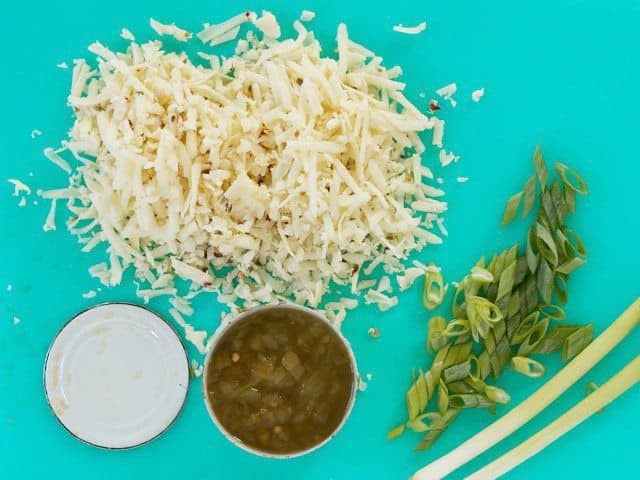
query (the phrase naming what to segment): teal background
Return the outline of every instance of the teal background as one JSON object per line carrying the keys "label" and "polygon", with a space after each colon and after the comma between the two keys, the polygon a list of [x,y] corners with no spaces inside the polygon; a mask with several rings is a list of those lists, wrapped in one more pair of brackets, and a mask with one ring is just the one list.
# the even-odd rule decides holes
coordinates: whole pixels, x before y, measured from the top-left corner
{"label": "teal background", "polygon": [[[570,220],[573,228],[581,234],[589,250],[588,264],[571,278],[568,315],[571,322],[594,322],[598,334],[640,294],[638,128],[640,124],[639,61],[640,4],[634,0],[554,1],[308,1],[294,7],[294,2],[135,1],[75,2],[3,2],[0,35],[2,104],[0,108],[0,217],[2,221],[0,273],[0,478],[108,478],[361,479],[407,478],[416,469],[443,454],[494,419],[484,410],[464,412],[428,453],[411,450],[420,437],[411,434],[389,443],[384,434],[404,417],[404,396],[412,369],[428,365],[424,346],[427,315],[421,306],[419,285],[400,295],[400,306],[384,314],[362,305],[344,322],[344,332],[353,344],[362,373],[374,375],[367,391],[359,395],[353,414],[339,436],[315,454],[287,462],[253,457],[228,443],[208,419],[198,382],[193,382],[186,407],[171,430],[153,443],[132,451],[110,452],[89,447],[67,435],[50,413],[43,394],[42,368],[47,347],[57,331],[70,316],[93,303],[114,300],[138,302],[129,277],[119,286],[86,301],[80,294],[98,286],[86,270],[102,258],[98,252],[85,256],[63,226],[68,213],[59,207],[56,232],[41,231],[49,206],[43,201],[20,209],[5,178],[18,177],[35,189],[64,186],[65,174],[42,157],[42,149],[64,138],[73,118],[66,104],[71,70],[56,69],[56,63],[87,55],[86,46],[97,39],[115,49],[126,47],[119,28],[127,27],[141,40],[152,38],[149,16],[197,31],[202,22],[217,22],[245,8],[267,8],[277,14],[285,31],[304,6],[319,14],[311,25],[328,52],[333,50],[337,23],[346,21],[351,37],[384,57],[387,65],[402,65],[408,96],[424,109],[435,88],[457,81],[459,107],[445,110],[447,147],[462,156],[460,162],[440,172],[433,151],[424,160],[444,177],[450,209],[446,220],[450,235],[443,246],[425,249],[419,257],[442,265],[446,280],[458,280],[479,256],[497,251],[524,237],[524,222],[500,230],[499,221],[506,198],[522,186],[532,170],[530,157],[538,141],[549,161],[562,160],[580,171],[590,184],[590,196],[579,199],[578,216]],[[637,474],[637,431],[640,424],[640,392],[637,387],[508,476],[514,479],[630,478]],[[451,477],[460,479],[526,438],[582,398],[587,381],[603,382],[639,352],[640,332],[633,333],[624,343],[534,421]],[[513,406],[543,384],[507,372],[499,382],[513,394]],[[215,328],[221,309],[213,297],[199,298],[195,324]],[[390,31],[395,23],[413,25],[424,19],[429,27],[421,36],[404,36]],[[484,86],[486,95],[477,105],[470,100],[470,91]],[[549,357],[547,378],[560,368],[559,360]],[[166,315],[167,300],[158,300],[150,306]],[[383,332],[377,341],[366,335],[372,325]],[[32,141],[29,133],[37,127],[44,135]],[[456,183],[456,176],[471,177],[467,184]],[[14,315],[22,320],[14,327]]]}

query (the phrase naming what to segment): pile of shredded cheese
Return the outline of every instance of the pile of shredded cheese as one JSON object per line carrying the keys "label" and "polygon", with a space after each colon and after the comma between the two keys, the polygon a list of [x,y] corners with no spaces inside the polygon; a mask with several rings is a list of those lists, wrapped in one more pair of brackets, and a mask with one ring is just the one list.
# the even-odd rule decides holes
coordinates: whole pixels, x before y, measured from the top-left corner
{"label": "pile of shredded cheese", "polygon": [[[61,158],[65,150],[74,155],[79,165],[71,172],[69,187],[41,193],[52,201],[52,218],[57,200],[65,200],[73,215],[67,225],[88,252],[106,241],[109,261],[93,266],[89,272],[106,285],[118,285],[125,270],[132,267],[139,282],[138,294],[145,299],[169,294],[176,320],[193,312],[188,301],[202,291],[213,291],[232,311],[274,301],[294,302],[322,309],[338,324],[360,296],[384,310],[398,303],[390,277],[372,280],[376,266],[397,277],[398,286],[406,289],[425,269],[420,264],[407,270],[403,263],[412,252],[442,241],[433,231],[448,205],[439,199],[444,192],[429,183],[434,176],[420,161],[425,148],[417,133],[434,128],[434,144],[441,144],[443,120],[422,113],[404,97],[399,67],[385,68],[380,57],[350,39],[344,24],[337,28],[337,58],[321,55],[321,45],[299,20],[294,23],[296,37],[279,40],[280,28],[272,14],[245,13],[216,33],[223,36],[246,20],[264,33],[248,33],[236,55],[226,59],[204,52],[211,65],[196,65],[183,53],[164,52],[159,40],[139,45],[132,41],[125,53],[117,53],[96,42],[88,48],[98,58],[96,69],[83,60],[75,60],[69,102],[76,116],[69,138],[58,151],[47,150],[48,158],[68,172],[68,163]],[[174,25],[166,28],[155,22],[154,30],[186,39],[192,36]],[[178,278],[191,282],[189,292],[179,291]],[[339,300],[322,303],[328,293],[334,293]],[[212,41],[210,25],[203,41]]]}

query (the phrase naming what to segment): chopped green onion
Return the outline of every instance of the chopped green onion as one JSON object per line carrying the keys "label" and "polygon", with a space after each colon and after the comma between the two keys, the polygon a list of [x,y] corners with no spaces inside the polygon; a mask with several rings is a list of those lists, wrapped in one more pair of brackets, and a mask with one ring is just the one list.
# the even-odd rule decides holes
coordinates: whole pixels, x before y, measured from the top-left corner
{"label": "chopped green onion", "polygon": [[551,228],[553,229],[557,228],[560,224],[553,200],[551,194],[549,190],[545,190],[541,195],[540,199],[541,203],[541,207],[538,213],[538,217]]}
{"label": "chopped green onion", "polygon": [[564,311],[561,307],[551,304],[543,304],[538,307],[538,311],[544,316],[548,317],[552,320],[563,320],[566,316]]}
{"label": "chopped green onion", "polygon": [[593,338],[594,328],[593,323],[580,328],[568,336],[563,343],[562,352],[562,360],[567,361],[573,358],[588,346],[592,342]]}
{"label": "chopped green onion", "polygon": [[[562,350],[567,358],[580,351],[593,335],[581,327],[564,325],[548,332],[550,320],[564,320],[565,314],[561,307],[550,303],[555,292],[559,306],[568,300],[567,281],[569,274],[585,263],[586,251],[578,236],[563,224],[569,211],[575,214],[576,192],[566,185],[570,172],[566,170],[562,183],[555,178],[549,185],[549,175],[539,146],[534,155],[536,173],[527,180],[522,191],[512,196],[507,203],[503,216],[503,225],[511,222],[516,217],[522,201],[524,217],[535,207],[537,190],[536,177],[540,185],[540,204],[534,224],[528,230],[526,252],[519,254],[517,244],[493,255],[489,263],[483,256],[457,286],[452,305],[453,317],[448,323],[442,316],[429,319],[428,349],[437,351],[430,369],[416,378],[407,394],[409,421],[404,427],[427,433],[417,448],[426,449],[456,416],[459,409],[471,407],[487,407],[493,413],[497,403],[507,402],[510,396],[503,390],[485,382],[490,373],[496,381],[508,363],[522,374],[535,378],[544,375],[544,366],[527,356],[536,353]],[[425,277],[423,300],[426,308],[433,309],[440,305],[447,291],[439,270],[433,269]],[[432,400],[436,402],[438,412],[424,413]]]}
{"label": "chopped green onion", "polygon": [[522,218],[526,217],[534,207],[536,198],[536,176],[537,175],[533,174],[526,183],[523,192],[524,192],[523,209]]}
{"label": "chopped green onion", "polygon": [[576,255],[583,258],[587,255],[586,249],[580,238],[572,229],[565,225],[560,228],[560,230],[566,239],[568,243],[567,248],[566,246],[568,252],[567,256],[572,256]]}
{"label": "chopped green onion", "polygon": [[554,180],[551,185],[551,188],[549,189],[551,198],[554,205],[555,211],[558,221],[560,225],[564,223],[568,212],[568,208],[565,200],[564,195],[559,184],[557,180]]}
{"label": "chopped green onion", "polygon": [[545,161],[539,145],[537,145],[534,153],[533,160],[536,173],[540,183],[541,188],[543,191],[546,187],[548,180],[548,173]]}
{"label": "chopped green onion", "polygon": [[443,380],[440,380],[439,388],[438,393],[438,407],[441,414],[445,413],[448,407],[449,403],[449,395],[447,387]]}
{"label": "chopped green onion", "polygon": [[456,365],[467,360],[472,350],[472,342],[469,342],[461,344],[457,344],[450,347],[445,360],[443,364],[443,370],[451,366]]}
{"label": "chopped green onion", "polygon": [[475,387],[475,385],[469,385],[469,379],[465,379],[465,381],[460,381],[452,382],[447,385],[449,394],[464,394],[473,393],[479,391]]}
{"label": "chopped green onion", "polygon": [[471,296],[467,298],[467,317],[470,323],[473,338],[478,341],[480,337],[485,338],[488,334],[493,324],[503,319],[503,315],[497,306],[485,298],[477,296]]}
{"label": "chopped green onion", "polygon": [[531,226],[528,231],[526,250],[526,258],[528,267],[531,273],[535,273],[537,269],[540,256],[538,248],[536,243],[535,230],[533,226]]}
{"label": "chopped green onion", "polygon": [[569,274],[586,263],[585,261],[579,257],[573,257],[573,258],[565,262],[561,265],[556,268],[556,272],[563,274]]}
{"label": "chopped green onion", "polygon": [[438,421],[433,424],[431,429],[426,434],[421,441],[416,447],[416,450],[424,450],[428,449],[439,436],[450,424],[456,417],[459,411],[454,409],[450,409],[443,414]]}
{"label": "chopped green onion", "polygon": [[469,360],[464,361],[464,362],[454,365],[443,370],[442,375],[443,380],[448,383],[461,380],[465,378],[470,375],[471,369],[471,365]]}
{"label": "chopped green onion", "polygon": [[548,228],[544,225],[540,223],[536,223],[536,239],[538,250],[549,263],[554,266],[558,264],[558,254],[555,242]]}
{"label": "chopped green onion", "polygon": [[449,397],[449,403],[451,407],[456,409],[467,408],[478,408],[491,407],[496,403],[487,398],[485,395],[479,394],[456,394]]}
{"label": "chopped green onion", "polygon": [[518,372],[531,378],[539,378],[545,374],[545,367],[539,362],[533,359],[526,357],[518,356],[514,356],[511,360],[511,365],[514,370]]}
{"label": "chopped green onion", "polygon": [[507,267],[503,270],[500,276],[498,290],[496,298],[496,302],[499,300],[511,292],[513,288],[515,278],[515,274],[516,262],[514,261]]}
{"label": "chopped green onion", "polygon": [[565,200],[567,207],[568,211],[575,215],[576,211],[576,192],[573,190],[569,188],[565,188],[564,190],[565,194]]}
{"label": "chopped green onion", "polygon": [[[566,187],[572,190],[577,193],[583,194],[583,195],[588,193],[588,188],[585,182],[581,176],[576,172],[567,166],[559,162],[556,162],[555,167],[556,171],[561,178]],[[577,185],[572,182],[573,179],[576,183],[577,181]]]}
{"label": "chopped green onion", "polygon": [[483,283],[492,283],[494,280],[493,274],[489,270],[482,268],[478,266],[474,266],[471,271],[471,279],[478,282]]}
{"label": "chopped green onion", "polygon": [[480,378],[484,379],[487,378],[491,371],[490,357],[487,351],[485,349],[478,357],[478,361],[480,374]]}
{"label": "chopped green onion", "polygon": [[441,335],[445,340],[450,337],[456,337],[464,335],[470,332],[471,330],[470,322],[465,319],[455,319],[448,323],[445,329]]}
{"label": "chopped green onion", "polygon": [[466,314],[466,293],[465,289],[467,285],[466,278],[458,286],[454,295],[452,306],[452,310],[454,318],[463,318]]}
{"label": "chopped green onion", "polygon": [[429,319],[428,326],[427,348],[433,351],[437,351],[441,349],[447,342],[447,338],[442,335],[447,327],[447,323],[443,316],[434,316]]}
{"label": "chopped green onion", "polygon": [[[406,423],[406,426],[415,432],[420,433],[430,430],[432,425],[439,420],[440,415],[436,413],[432,412],[428,412],[420,415]],[[425,423],[424,420],[428,420],[428,423]]]}
{"label": "chopped green onion", "polygon": [[537,323],[540,316],[540,312],[534,311],[528,315],[523,319],[511,338],[511,342],[513,345],[517,345],[523,342],[528,335],[530,331],[535,325]]}
{"label": "chopped green onion", "polygon": [[554,277],[553,272],[549,265],[545,259],[541,259],[538,269],[536,279],[537,288],[540,295],[545,303],[550,303],[554,288]]}
{"label": "chopped green onion", "polygon": [[[446,290],[443,283],[443,278],[441,272],[429,270],[425,276],[425,281],[423,293],[423,304],[427,310],[431,311],[438,307],[442,302],[446,293]],[[430,266],[435,266],[434,264],[430,264]]]}
{"label": "chopped green onion", "polygon": [[535,324],[528,334],[524,341],[520,345],[518,351],[518,356],[526,356],[533,352],[539,343],[541,342],[545,335],[549,325],[549,318],[543,318],[542,320]]}
{"label": "chopped green onion", "polygon": [[510,397],[508,393],[502,389],[494,386],[487,386],[484,393],[489,400],[495,403],[506,404],[510,403]]}
{"label": "chopped green onion", "polygon": [[396,438],[400,436],[404,433],[405,428],[405,424],[401,424],[389,431],[387,435],[387,439],[391,440]]}
{"label": "chopped green onion", "polygon": [[520,203],[523,193],[519,192],[509,198],[503,215],[502,226],[506,225],[515,219]]}
{"label": "chopped green onion", "polygon": [[546,334],[545,336],[537,346],[534,352],[535,353],[547,354],[556,352],[560,350],[567,337],[582,327],[574,325],[558,325]]}
{"label": "chopped green onion", "polygon": [[553,280],[553,292],[557,295],[558,299],[564,306],[568,301],[568,292],[567,287],[566,276],[560,273],[558,273]]}

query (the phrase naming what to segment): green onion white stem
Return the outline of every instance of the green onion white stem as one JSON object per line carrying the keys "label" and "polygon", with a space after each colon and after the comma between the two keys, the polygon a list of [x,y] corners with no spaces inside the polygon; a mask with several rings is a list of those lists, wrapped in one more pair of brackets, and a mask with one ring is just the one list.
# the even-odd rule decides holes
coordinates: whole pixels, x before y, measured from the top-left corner
{"label": "green onion white stem", "polygon": [[411,480],[433,480],[442,478],[449,474],[490,448],[519,428],[539,413],[582,377],[624,338],[629,334],[640,321],[640,298],[638,298],[621,316],[596,339],[557,374],[525,401],[498,420],[447,454],[416,472]]}
{"label": "green onion white stem", "polygon": [[495,479],[508,472],[542,450],[547,446],[597,412],[640,381],[640,354],[623,369],[601,387],[592,392],[584,399],[563,415],[526,441],[483,468],[466,478],[466,480],[482,480]]}

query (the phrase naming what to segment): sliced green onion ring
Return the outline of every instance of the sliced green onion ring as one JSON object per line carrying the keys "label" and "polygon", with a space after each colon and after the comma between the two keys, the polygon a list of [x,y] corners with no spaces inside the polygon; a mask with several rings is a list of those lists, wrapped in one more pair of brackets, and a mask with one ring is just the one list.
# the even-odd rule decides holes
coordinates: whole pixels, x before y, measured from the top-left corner
{"label": "sliced green onion ring", "polygon": [[457,288],[453,298],[452,307],[452,313],[455,318],[463,318],[466,314],[466,293],[465,289],[467,285],[467,277],[465,277],[460,283]]}
{"label": "sliced green onion ring", "polygon": [[494,386],[488,385],[484,392],[487,398],[494,403],[507,404],[510,402],[510,397],[508,393],[504,390],[498,387]]}
{"label": "sliced green onion ring", "polygon": [[438,393],[438,407],[441,414],[444,414],[448,408],[449,404],[449,395],[447,387],[444,381],[441,378]]}
{"label": "sliced green onion ring", "polygon": [[535,360],[528,357],[518,356],[514,356],[511,360],[511,365],[514,370],[522,374],[531,378],[540,378],[545,374],[546,370],[544,366],[539,362]]}
{"label": "sliced green onion ring", "polygon": [[565,225],[560,228],[570,246],[570,250],[572,254],[567,256],[572,256],[575,254],[583,258],[587,255],[586,249],[583,243],[578,235],[569,227]]}
{"label": "sliced green onion ring", "polygon": [[578,268],[585,264],[586,262],[585,260],[579,257],[574,257],[562,264],[556,268],[556,272],[567,275],[571,273]]}
{"label": "sliced green onion ring", "polygon": [[545,303],[550,303],[554,289],[554,276],[551,268],[545,259],[541,259],[536,276],[536,285],[539,293]]}
{"label": "sliced green onion ring", "polygon": [[520,345],[518,351],[518,356],[527,356],[534,351],[537,346],[543,339],[547,331],[549,324],[549,318],[545,317],[531,328],[526,338]]}
{"label": "sliced green onion ring", "polygon": [[503,216],[502,225],[506,225],[513,221],[517,215],[518,210],[523,193],[519,192],[510,197],[506,205]]}
{"label": "sliced green onion ring", "polygon": [[454,319],[448,323],[445,329],[442,333],[442,337],[448,338],[453,337],[461,336],[466,334],[470,332],[471,330],[470,322],[466,319]]}
{"label": "sliced green onion ring", "polygon": [[444,317],[440,316],[434,316],[429,319],[428,326],[427,346],[428,350],[435,351],[439,350],[446,344],[447,340],[443,335],[443,333],[447,327],[447,323]]}
{"label": "sliced green onion ring", "polygon": [[404,433],[405,428],[405,424],[401,424],[391,430],[387,433],[387,439],[390,440],[394,439],[400,436]]}
{"label": "sliced green onion ring", "polygon": [[534,153],[533,160],[536,173],[540,183],[541,188],[543,191],[546,187],[548,180],[548,171],[539,145],[537,145]]}
{"label": "sliced green onion ring", "polygon": [[579,354],[586,346],[590,344],[593,339],[594,328],[593,323],[580,328],[568,336],[563,343],[562,354],[562,360],[567,361]]}
{"label": "sliced green onion ring", "polygon": [[528,336],[530,331],[535,325],[537,323],[540,316],[540,312],[534,311],[523,319],[512,337],[511,342],[514,345],[520,344]]}
{"label": "sliced green onion ring", "polygon": [[[583,178],[576,172],[572,169],[565,165],[559,162],[556,162],[555,169],[558,174],[561,178],[566,187],[576,192],[584,195],[588,193],[588,188]],[[577,182],[577,185],[574,183]]]}
{"label": "sliced green onion ring", "polygon": [[[446,288],[444,287],[442,275],[440,271],[433,271],[431,270],[426,272],[423,294],[423,304],[427,310],[431,311],[438,307],[442,302],[446,293]],[[430,266],[435,266],[434,264],[430,264]]]}
{"label": "sliced green onion ring", "polygon": [[526,256],[527,264],[531,273],[535,273],[537,269],[539,261],[540,255],[538,248],[536,244],[535,230],[533,226],[531,226],[528,231],[526,250]]}
{"label": "sliced green onion ring", "polygon": [[494,405],[495,403],[482,394],[457,394],[449,396],[449,403],[451,407],[455,409],[468,408],[479,408],[490,407]]}
{"label": "sliced green onion ring", "polygon": [[556,305],[550,304],[543,304],[538,307],[538,311],[544,316],[548,317],[552,320],[562,320],[566,318],[566,314],[562,308]]}
{"label": "sliced green onion ring", "polygon": [[526,181],[523,192],[523,207],[522,218],[526,217],[534,207],[536,199],[536,175],[534,174]]}
{"label": "sliced green onion ring", "polygon": [[478,266],[474,266],[471,270],[471,276],[472,280],[482,283],[491,283],[494,281],[494,277],[492,273],[488,270],[484,268]]}
{"label": "sliced green onion ring", "polygon": [[568,302],[568,292],[567,285],[566,276],[560,274],[554,275],[553,286],[553,290],[557,297],[560,302],[564,305]]}
{"label": "sliced green onion ring", "polygon": [[548,228],[544,225],[538,222],[536,225],[536,233],[535,231],[537,247],[542,255],[550,264],[554,266],[558,264],[558,254],[555,242]]}

